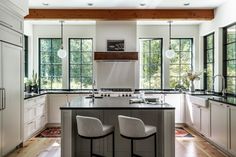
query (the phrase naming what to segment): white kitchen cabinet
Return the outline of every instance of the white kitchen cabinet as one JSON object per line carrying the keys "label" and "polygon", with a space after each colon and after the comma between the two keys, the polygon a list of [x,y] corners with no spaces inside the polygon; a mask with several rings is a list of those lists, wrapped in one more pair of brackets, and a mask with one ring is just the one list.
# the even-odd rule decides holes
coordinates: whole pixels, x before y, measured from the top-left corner
{"label": "white kitchen cabinet", "polygon": [[184,111],[183,96],[182,94],[165,94],[164,97],[165,95],[164,101],[165,99],[165,102],[174,106],[175,106],[175,123],[184,123]]}
{"label": "white kitchen cabinet", "polygon": [[202,107],[200,108],[201,110],[201,117],[200,121],[201,127],[201,132],[204,136],[209,137],[210,137],[210,108],[206,108]]}
{"label": "white kitchen cabinet", "polygon": [[192,116],[193,114],[192,126],[194,129],[200,132],[201,132],[201,108],[197,105],[193,104],[192,107]]}
{"label": "white kitchen cabinet", "polygon": [[188,126],[192,127],[193,123],[193,116],[192,113],[193,115],[192,108],[192,103],[190,102],[189,95],[186,95],[185,98],[185,122]]}
{"label": "white kitchen cabinet", "polygon": [[48,123],[53,124],[60,124],[61,122],[61,114],[60,107],[62,107],[66,105],[68,101],[68,99],[67,94],[49,94],[48,97]]}
{"label": "white kitchen cabinet", "polygon": [[1,4],[4,7],[8,8],[8,9],[13,11],[17,14],[21,15],[23,17],[27,15],[29,11],[29,0],[1,0],[0,6]]}
{"label": "white kitchen cabinet", "polygon": [[2,123],[0,127],[1,131],[0,133],[2,144],[0,149],[2,149],[2,156],[6,155],[21,143],[21,127],[22,117],[21,113],[22,105],[22,78],[22,48],[4,42],[0,42],[0,88],[5,88],[5,105],[4,109],[0,111],[1,113],[1,121]]}
{"label": "white kitchen cabinet", "polygon": [[24,102],[24,141],[25,141],[34,135],[42,129],[44,128],[47,123],[47,113],[48,115],[47,108],[47,99],[46,95],[36,97],[27,99]]}
{"label": "white kitchen cabinet", "polygon": [[222,103],[211,101],[210,100],[211,114],[211,140],[215,142],[216,144],[220,146],[226,150],[227,150],[228,138],[228,109],[227,105]]}
{"label": "white kitchen cabinet", "polygon": [[229,130],[230,135],[229,138],[230,136],[229,142],[230,140],[229,145],[229,150],[232,154],[236,156],[236,107],[232,106],[230,106],[229,109],[229,118],[230,132]]}

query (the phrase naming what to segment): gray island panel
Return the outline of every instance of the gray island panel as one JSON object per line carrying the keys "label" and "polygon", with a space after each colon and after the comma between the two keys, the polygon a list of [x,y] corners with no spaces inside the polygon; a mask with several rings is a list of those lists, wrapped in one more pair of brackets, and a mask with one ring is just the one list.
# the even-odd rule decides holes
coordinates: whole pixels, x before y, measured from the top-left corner
{"label": "gray island panel", "polygon": [[[91,100],[84,97],[78,97],[66,106],[61,108],[62,116],[62,157],[89,157],[89,140],[83,139],[78,136],[77,131],[76,119],[76,115],[80,115],[96,117],[100,119],[104,124],[115,125],[115,153],[116,157],[130,157],[130,141],[121,137],[119,133],[118,119],[117,116],[122,115],[131,116],[139,118],[143,120],[145,124],[157,126],[157,153],[158,157],[175,157],[175,119],[174,121],[175,113],[175,108],[167,104],[161,104],[153,105],[141,103],[139,104],[129,104],[129,98],[115,97],[117,98],[107,98]],[[154,143],[153,137],[135,142],[134,147],[135,152],[145,157],[150,157],[154,156],[153,151],[153,147]],[[112,147],[111,142],[112,142],[111,137],[106,137],[106,138],[98,140],[94,143],[94,152],[100,154],[107,156],[111,156]]]}

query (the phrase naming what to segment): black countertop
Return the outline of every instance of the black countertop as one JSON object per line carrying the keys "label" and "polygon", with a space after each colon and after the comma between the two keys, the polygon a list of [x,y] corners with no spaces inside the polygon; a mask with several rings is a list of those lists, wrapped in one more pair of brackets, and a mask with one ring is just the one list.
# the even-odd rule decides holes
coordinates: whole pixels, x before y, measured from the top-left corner
{"label": "black countertop", "polygon": [[84,109],[149,109],[168,110],[174,110],[175,108],[175,107],[166,103],[137,103],[130,103],[130,100],[136,98],[126,97],[108,97],[92,99],[92,98],[81,97],[77,97],[66,105],[66,106],[60,108],[61,110],[65,110]]}

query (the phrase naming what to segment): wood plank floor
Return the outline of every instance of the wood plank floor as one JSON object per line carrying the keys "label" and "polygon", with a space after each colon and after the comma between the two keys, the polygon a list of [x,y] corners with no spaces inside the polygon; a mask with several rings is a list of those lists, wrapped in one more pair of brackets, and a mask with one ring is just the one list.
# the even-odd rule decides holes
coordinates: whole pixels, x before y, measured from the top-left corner
{"label": "wood plank floor", "polygon": [[[191,130],[187,130],[194,135],[194,138],[187,137],[185,138],[181,137],[177,137],[176,140],[176,157],[225,157],[227,156],[220,152],[217,148],[213,146],[201,137],[195,134]],[[27,141],[24,145],[24,147],[17,150],[8,156],[9,157],[60,157],[60,138],[32,138],[31,140]]]}

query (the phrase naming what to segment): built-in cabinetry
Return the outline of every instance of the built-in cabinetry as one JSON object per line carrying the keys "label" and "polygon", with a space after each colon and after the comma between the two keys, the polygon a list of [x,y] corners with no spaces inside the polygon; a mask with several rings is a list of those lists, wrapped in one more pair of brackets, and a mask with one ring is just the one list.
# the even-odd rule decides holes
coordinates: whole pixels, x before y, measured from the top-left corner
{"label": "built-in cabinetry", "polygon": [[24,102],[24,141],[28,139],[44,128],[47,123],[47,99],[46,95],[42,95],[34,98],[26,99]]}
{"label": "built-in cabinetry", "polygon": [[11,1],[1,0],[0,7],[0,96],[0,145],[0,156],[5,156],[13,150],[22,143],[23,139],[22,134],[22,128],[23,117],[22,113],[23,95],[23,57],[23,33],[23,16],[12,10],[12,3],[7,3]]}
{"label": "built-in cabinetry", "polygon": [[184,94],[145,94],[145,97],[154,98],[156,98],[171,105],[175,106],[175,123],[184,123]]}
{"label": "built-in cabinetry", "polygon": [[51,124],[60,124],[61,122],[61,116],[60,107],[62,107],[66,105],[74,98],[78,96],[87,96],[87,94],[48,94],[48,114],[49,112],[48,117],[48,123]]}
{"label": "built-in cabinetry", "polygon": [[[209,106],[205,106],[201,104],[194,103],[190,100],[194,99],[194,96],[186,95],[185,104],[185,123],[189,126],[193,128],[197,131],[204,135],[204,136],[209,137],[210,135],[210,110]],[[190,98],[191,96],[191,99]]]}
{"label": "built-in cabinetry", "polygon": [[230,121],[229,126],[230,126],[229,133],[229,138],[230,136],[229,143],[229,150],[231,153],[232,154],[236,156],[236,107],[234,106],[230,106],[229,109],[229,123]]}

